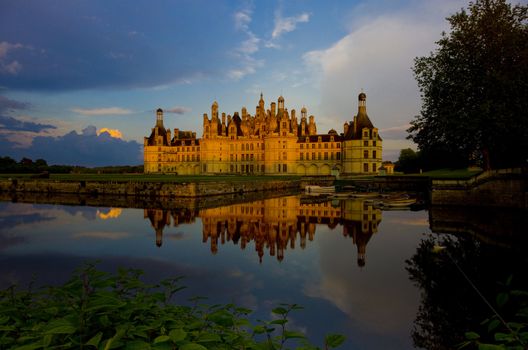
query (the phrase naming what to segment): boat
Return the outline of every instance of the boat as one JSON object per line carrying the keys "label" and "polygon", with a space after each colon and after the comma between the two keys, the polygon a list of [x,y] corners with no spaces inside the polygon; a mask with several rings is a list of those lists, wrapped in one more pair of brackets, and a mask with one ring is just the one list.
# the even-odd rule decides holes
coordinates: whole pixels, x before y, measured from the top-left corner
{"label": "boat", "polygon": [[382,202],[383,204],[383,206],[392,207],[408,207],[416,203],[416,199],[395,199],[393,200],[387,200]]}
{"label": "boat", "polygon": [[323,186],[313,185],[309,185],[305,187],[305,192],[309,194],[326,194],[335,193],[335,186]]}

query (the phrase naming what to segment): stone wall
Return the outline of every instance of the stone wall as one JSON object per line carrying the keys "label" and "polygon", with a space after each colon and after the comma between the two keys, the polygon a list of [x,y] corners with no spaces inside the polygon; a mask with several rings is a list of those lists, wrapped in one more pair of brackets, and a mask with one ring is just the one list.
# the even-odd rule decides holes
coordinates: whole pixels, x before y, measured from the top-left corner
{"label": "stone wall", "polygon": [[504,207],[517,208],[528,208],[527,186],[528,180],[528,174],[526,169],[500,169],[502,170],[486,171],[479,175],[466,180],[450,180],[446,179],[440,180],[432,180],[430,196],[432,205],[455,205],[478,206]]}
{"label": "stone wall", "polygon": [[78,181],[58,181],[37,179],[0,180],[0,192],[9,193],[22,193],[57,194],[95,195],[130,196],[138,198],[155,198],[159,197],[178,198],[191,198],[195,197],[245,193],[263,191],[280,191],[300,188],[300,180],[289,180],[283,181],[279,180],[245,181],[235,181],[175,183],[147,182],[118,182]]}

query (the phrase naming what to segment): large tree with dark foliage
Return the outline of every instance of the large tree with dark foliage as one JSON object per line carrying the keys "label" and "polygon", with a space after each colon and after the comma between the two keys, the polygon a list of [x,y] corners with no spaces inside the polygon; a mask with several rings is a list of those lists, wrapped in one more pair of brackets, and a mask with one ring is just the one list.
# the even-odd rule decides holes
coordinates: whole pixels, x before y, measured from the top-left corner
{"label": "large tree with dark foliage", "polygon": [[411,122],[409,138],[416,142],[421,150],[427,153],[450,157],[459,166],[461,161],[466,163],[472,159],[478,160],[487,168],[526,166],[528,157],[528,25],[527,20],[528,6],[508,4],[505,0],[477,0],[464,9],[448,18],[451,28],[450,33],[443,33],[441,39],[437,42],[438,48],[428,56],[416,58],[413,69],[422,97],[422,113]]}

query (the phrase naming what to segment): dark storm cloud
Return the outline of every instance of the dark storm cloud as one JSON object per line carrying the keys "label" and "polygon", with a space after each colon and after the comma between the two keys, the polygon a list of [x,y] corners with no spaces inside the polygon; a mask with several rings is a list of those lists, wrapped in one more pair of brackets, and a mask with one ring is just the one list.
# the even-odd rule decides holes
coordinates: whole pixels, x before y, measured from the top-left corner
{"label": "dark storm cloud", "polygon": [[0,113],[1,113],[8,110],[24,110],[29,108],[30,104],[26,102],[22,102],[10,99],[4,96],[0,96]]}
{"label": "dark storm cloud", "polygon": [[[132,4],[121,2],[91,1],[84,2],[70,1],[21,2],[17,0],[4,0],[0,14],[0,28],[2,48],[0,52],[0,85],[10,89],[33,90],[62,90],[113,87],[137,87],[154,86],[222,73],[226,49],[226,40],[231,40],[233,28],[225,23],[225,18],[230,17],[222,3],[210,2],[203,4],[199,1],[183,3],[136,1]],[[203,21],[195,21],[198,16]],[[222,41],[215,38],[228,38]]]}
{"label": "dark storm cloud", "polygon": [[35,137],[31,146],[28,150],[33,157],[46,159],[51,164],[65,164],[89,166],[124,165],[136,165],[142,163],[140,144],[135,141],[125,141],[121,139],[111,137],[108,133],[102,133],[97,135],[95,127],[91,126],[83,130],[81,135],[74,131],[62,136],[56,137],[41,136]]}
{"label": "dark storm cloud", "polygon": [[27,121],[23,121],[12,117],[0,115],[0,127],[5,130],[14,131],[26,131],[38,133],[39,132],[48,129],[56,129],[56,126],[48,124],[43,124]]}
{"label": "dark storm cloud", "polygon": [[51,165],[55,164],[88,166],[137,165],[142,163],[142,147],[137,141],[125,141],[121,139],[111,137],[107,132],[97,135],[95,126],[88,126],[80,135],[76,131],[72,131],[62,136],[55,137],[51,136],[36,136],[28,148],[23,148],[17,147],[4,136],[0,134],[0,156],[9,156],[15,159],[21,159],[23,156],[31,159],[44,159]]}

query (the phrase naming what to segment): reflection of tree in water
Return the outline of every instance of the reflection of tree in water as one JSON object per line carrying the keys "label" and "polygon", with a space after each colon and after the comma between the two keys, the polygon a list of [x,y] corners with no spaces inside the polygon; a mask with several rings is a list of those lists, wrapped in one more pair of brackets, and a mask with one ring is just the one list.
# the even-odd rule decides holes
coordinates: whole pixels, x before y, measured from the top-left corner
{"label": "reflection of tree in water", "polygon": [[[506,280],[510,275],[519,276],[526,265],[525,259],[520,259],[510,251],[496,246],[486,245],[466,235],[454,236],[440,235],[442,236],[429,236],[421,241],[414,256],[406,262],[410,278],[421,290],[421,303],[414,324],[412,335],[415,346],[427,349],[452,349],[465,340],[464,333],[471,330],[485,335],[487,331],[480,323],[493,314],[485,304],[458,269],[456,265],[460,267],[493,306],[495,298],[501,289],[498,282]],[[432,253],[435,245],[444,246],[444,250],[437,253]]]}

